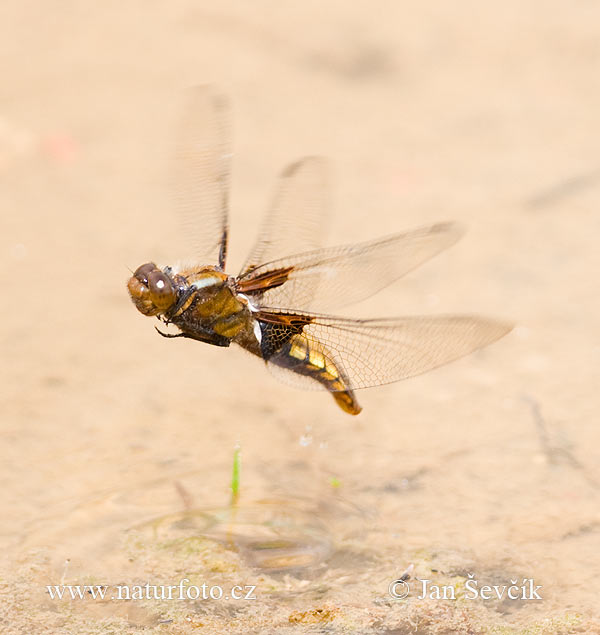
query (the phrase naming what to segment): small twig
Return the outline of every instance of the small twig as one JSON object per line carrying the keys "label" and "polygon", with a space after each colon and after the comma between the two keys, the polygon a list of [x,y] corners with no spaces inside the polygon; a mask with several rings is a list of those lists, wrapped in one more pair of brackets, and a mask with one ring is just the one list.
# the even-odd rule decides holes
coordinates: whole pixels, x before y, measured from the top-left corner
{"label": "small twig", "polygon": [[399,576],[397,580],[403,582],[404,582],[410,579],[414,571],[414,564],[411,563],[400,576]]}
{"label": "small twig", "polygon": [[553,465],[564,463],[575,469],[580,471],[585,480],[595,489],[599,489],[599,484],[588,473],[584,465],[575,457],[573,453],[563,446],[559,446],[551,442],[550,436],[547,428],[547,424],[542,414],[539,403],[533,398],[527,395],[523,395],[523,400],[530,406],[542,450],[549,463]]}
{"label": "small twig", "polygon": [[187,511],[193,508],[194,504],[194,500],[191,494],[179,481],[175,481],[174,484],[176,490],[182,500],[184,508]]}

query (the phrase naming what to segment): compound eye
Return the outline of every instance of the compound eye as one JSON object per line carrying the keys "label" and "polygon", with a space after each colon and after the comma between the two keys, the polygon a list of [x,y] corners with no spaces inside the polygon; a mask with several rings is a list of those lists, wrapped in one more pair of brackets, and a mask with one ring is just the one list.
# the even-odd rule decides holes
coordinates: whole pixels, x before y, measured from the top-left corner
{"label": "compound eye", "polygon": [[153,263],[147,263],[137,268],[134,274],[134,277],[141,282],[146,285],[148,285],[148,279],[150,273],[157,270],[157,266]]}
{"label": "compound eye", "polygon": [[153,303],[158,309],[165,310],[172,306],[176,300],[176,291],[170,279],[162,272],[156,269],[147,274],[147,281]]}

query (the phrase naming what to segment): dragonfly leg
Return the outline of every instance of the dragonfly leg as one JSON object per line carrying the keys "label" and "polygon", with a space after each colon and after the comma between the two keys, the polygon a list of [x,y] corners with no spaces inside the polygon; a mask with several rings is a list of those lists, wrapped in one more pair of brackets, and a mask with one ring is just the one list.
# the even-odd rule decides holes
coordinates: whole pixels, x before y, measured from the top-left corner
{"label": "dragonfly leg", "polygon": [[175,334],[167,333],[162,332],[158,327],[155,327],[155,330],[162,336],[166,338],[172,338],[183,337],[184,335],[183,333],[179,333]]}
{"label": "dragonfly leg", "polygon": [[162,336],[166,338],[173,338],[182,337],[199,341],[213,345],[223,347],[228,347],[231,343],[231,339],[214,333],[201,334],[199,333],[191,334],[183,332],[175,334],[164,333],[155,327],[156,331]]}

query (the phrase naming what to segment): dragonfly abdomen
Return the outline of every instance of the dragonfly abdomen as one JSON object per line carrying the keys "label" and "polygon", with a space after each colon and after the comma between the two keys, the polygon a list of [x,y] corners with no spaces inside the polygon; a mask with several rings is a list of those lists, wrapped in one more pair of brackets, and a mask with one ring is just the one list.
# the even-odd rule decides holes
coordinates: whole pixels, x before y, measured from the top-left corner
{"label": "dragonfly abdomen", "polygon": [[[362,408],[358,403],[353,391],[349,388],[347,380],[343,373],[333,361],[327,351],[323,346],[315,344],[309,344],[307,339],[303,335],[297,334],[291,337],[289,341],[277,357],[279,365],[285,365],[294,372],[311,377],[320,383],[330,392],[337,403],[344,411],[354,415],[359,414]],[[287,358],[288,364],[282,363],[284,356]]]}

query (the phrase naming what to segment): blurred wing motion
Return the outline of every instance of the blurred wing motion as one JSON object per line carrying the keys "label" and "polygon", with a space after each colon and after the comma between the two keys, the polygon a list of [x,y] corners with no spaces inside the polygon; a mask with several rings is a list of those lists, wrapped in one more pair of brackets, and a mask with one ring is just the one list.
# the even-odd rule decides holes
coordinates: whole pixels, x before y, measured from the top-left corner
{"label": "blurred wing motion", "polygon": [[228,224],[228,197],[230,181],[231,150],[230,145],[230,108],[227,99],[209,86],[201,86],[193,89],[180,122],[176,140],[173,181],[173,191],[176,206],[180,214],[184,232],[189,239],[194,252],[193,257],[203,262],[218,262],[221,269],[225,266],[227,250]]}
{"label": "blurred wing motion", "polygon": [[248,257],[239,277],[244,277],[260,265],[288,255],[316,249],[320,247],[326,234],[326,224],[329,208],[329,182],[327,164],[325,160],[319,157],[306,157],[287,166],[280,175],[272,205],[261,225],[257,240]]}
{"label": "blurred wing motion", "polygon": [[[358,389],[390,383],[420,374],[457,359],[493,342],[511,330],[513,325],[477,316],[439,316],[407,317],[391,319],[354,320],[313,314],[294,314],[272,311],[259,311],[255,316],[263,322],[262,337],[262,349],[273,373],[279,376],[284,370],[285,380],[301,387],[336,389],[330,382],[328,386],[314,380],[316,368],[336,368],[343,379],[339,389]],[[306,370],[310,365],[312,377],[307,376]]]}
{"label": "blurred wing motion", "polygon": [[454,223],[442,223],[358,244],[327,248],[299,254],[257,266],[238,279],[237,284],[239,292],[253,296],[253,302],[259,306],[272,308],[328,311],[366,299],[457,241],[463,233],[461,226]]}

